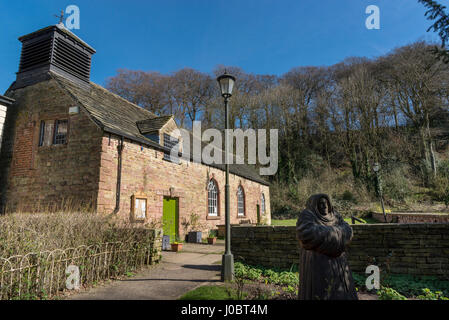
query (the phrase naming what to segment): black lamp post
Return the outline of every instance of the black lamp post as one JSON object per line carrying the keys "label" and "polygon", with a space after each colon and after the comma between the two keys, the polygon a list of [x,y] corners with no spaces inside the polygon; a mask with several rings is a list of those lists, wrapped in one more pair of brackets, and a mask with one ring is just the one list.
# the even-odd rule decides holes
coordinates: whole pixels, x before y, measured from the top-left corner
{"label": "black lamp post", "polygon": [[234,260],[232,255],[230,242],[231,238],[230,221],[230,202],[229,179],[229,170],[228,155],[229,137],[228,133],[229,125],[229,121],[228,102],[231,96],[235,81],[235,77],[226,73],[226,70],[225,73],[217,78],[217,80],[220,86],[221,93],[224,99],[225,107],[225,167],[226,173],[225,196],[225,226],[226,230],[225,241],[225,253],[222,258],[222,281],[232,281],[234,278]]}
{"label": "black lamp post", "polygon": [[386,214],[385,211],[383,198],[382,191],[381,181],[379,177],[380,166],[379,163],[375,162],[373,166],[373,170],[375,173],[376,177],[376,181],[377,191],[380,198],[382,210],[384,217],[385,222],[387,222]]}

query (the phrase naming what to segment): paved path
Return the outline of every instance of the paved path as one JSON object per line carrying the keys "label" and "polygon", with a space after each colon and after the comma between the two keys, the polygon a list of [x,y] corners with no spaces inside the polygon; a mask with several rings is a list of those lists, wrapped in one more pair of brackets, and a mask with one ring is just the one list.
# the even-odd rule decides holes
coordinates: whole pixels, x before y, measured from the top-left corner
{"label": "paved path", "polygon": [[224,242],[220,241],[215,245],[193,244],[184,244],[182,251],[178,253],[167,251],[162,252],[162,261],[157,265],[139,272],[135,277],[114,281],[105,285],[96,287],[84,292],[78,293],[66,298],[70,300],[175,300],[187,292],[207,283],[220,282],[221,260],[224,249]]}

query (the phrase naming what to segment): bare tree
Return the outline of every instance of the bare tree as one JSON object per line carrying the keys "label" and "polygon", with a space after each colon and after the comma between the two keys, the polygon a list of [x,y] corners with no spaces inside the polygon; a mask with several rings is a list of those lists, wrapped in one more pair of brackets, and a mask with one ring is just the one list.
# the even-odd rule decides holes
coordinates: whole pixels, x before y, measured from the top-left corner
{"label": "bare tree", "polygon": [[139,105],[144,108],[159,115],[164,113],[164,107],[167,102],[167,91],[165,89],[168,78],[165,76],[157,72],[150,72],[136,71],[124,69],[119,69],[116,76],[109,78],[106,85],[108,89],[114,92],[132,102]]}
{"label": "bare tree", "polygon": [[330,67],[296,67],[281,76],[251,74],[238,67],[218,65],[210,74],[187,68],[165,75],[155,72],[119,70],[116,76],[108,79],[108,88],[131,101],[159,115],[172,113],[180,126],[190,128],[192,121],[201,120],[203,129],[224,127],[224,108],[216,77],[226,71],[237,78],[230,106],[230,128],[279,129],[279,170],[272,180],[287,188],[300,185],[303,178],[312,175],[319,177],[323,168],[350,168],[354,181],[373,191],[372,162],[379,162],[389,170],[403,164],[410,165],[416,175],[420,176],[425,184],[430,186],[437,171],[437,149],[434,126],[438,123],[446,123],[440,118],[449,108],[449,81],[447,65],[432,53],[433,44],[418,42],[394,50],[390,54],[374,59],[352,57]]}
{"label": "bare tree", "polygon": [[393,53],[382,59],[389,61],[389,68],[385,75],[388,76],[390,90],[392,93],[393,101],[401,111],[404,117],[419,131],[419,135],[421,139],[421,147],[426,184],[429,182],[430,174],[436,175],[436,158],[430,125],[431,121],[437,113],[440,107],[445,103],[441,98],[447,90],[442,84],[447,82],[448,73],[447,66],[438,58],[432,54],[432,46],[422,42],[418,42],[411,45],[396,49]]}

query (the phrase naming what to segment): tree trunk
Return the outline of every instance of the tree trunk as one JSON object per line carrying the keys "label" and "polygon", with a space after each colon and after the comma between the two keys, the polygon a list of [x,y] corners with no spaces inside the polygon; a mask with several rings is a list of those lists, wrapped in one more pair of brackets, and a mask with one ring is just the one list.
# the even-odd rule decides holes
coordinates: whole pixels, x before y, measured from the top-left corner
{"label": "tree trunk", "polygon": [[427,141],[426,133],[424,128],[421,128],[420,131],[421,140],[422,148],[423,173],[424,177],[424,183],[425,187],[428,187],[430,181],[431,167],[432,167],[431,162],[429,148]]}
{"label": "tree trunk", "polygon": [[433,178],[435,178],[437,173],[436,160],[436,158],[434,150],[434,145],[432,139],[430,128],[430,125],[429,116],[427,112],[426,117],[426,122],[427,136],[429,147],[430,159],[432,172],[433,174]]}

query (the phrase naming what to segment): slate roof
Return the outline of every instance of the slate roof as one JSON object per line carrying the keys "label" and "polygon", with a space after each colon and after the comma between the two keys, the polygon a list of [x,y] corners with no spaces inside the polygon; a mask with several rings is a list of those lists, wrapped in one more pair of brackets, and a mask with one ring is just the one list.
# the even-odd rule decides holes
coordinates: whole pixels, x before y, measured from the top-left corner
{"label": "slate roof", "polygon": [[142,134],[146,134],[157,131],[163,128],[163,127],[169,120],[173,118],[173,116],[160,116],[156,118],[152,118],[136,122],[139,129]]}
{"label": "slate roof", "polygon": [[[161,151],[169,152],[169,149],[145,137],[139,129],[138,124],[156,127],[169,120],[171,116],[167,116],[159,117],[153,113],[138,106],[96,84],[91,82],[89,89],[83,88],[71,81],[50,71],[50,76],[54,79],[77,101],[85,108],[92,117],[92,119],[104,132],[115,134],[143,144]],[[260,176],[253,166],[233,164],[229,166],[230,173],[234,174],[265,185],[270,184]],[[225,165],[206,164],[225,171]]]}

